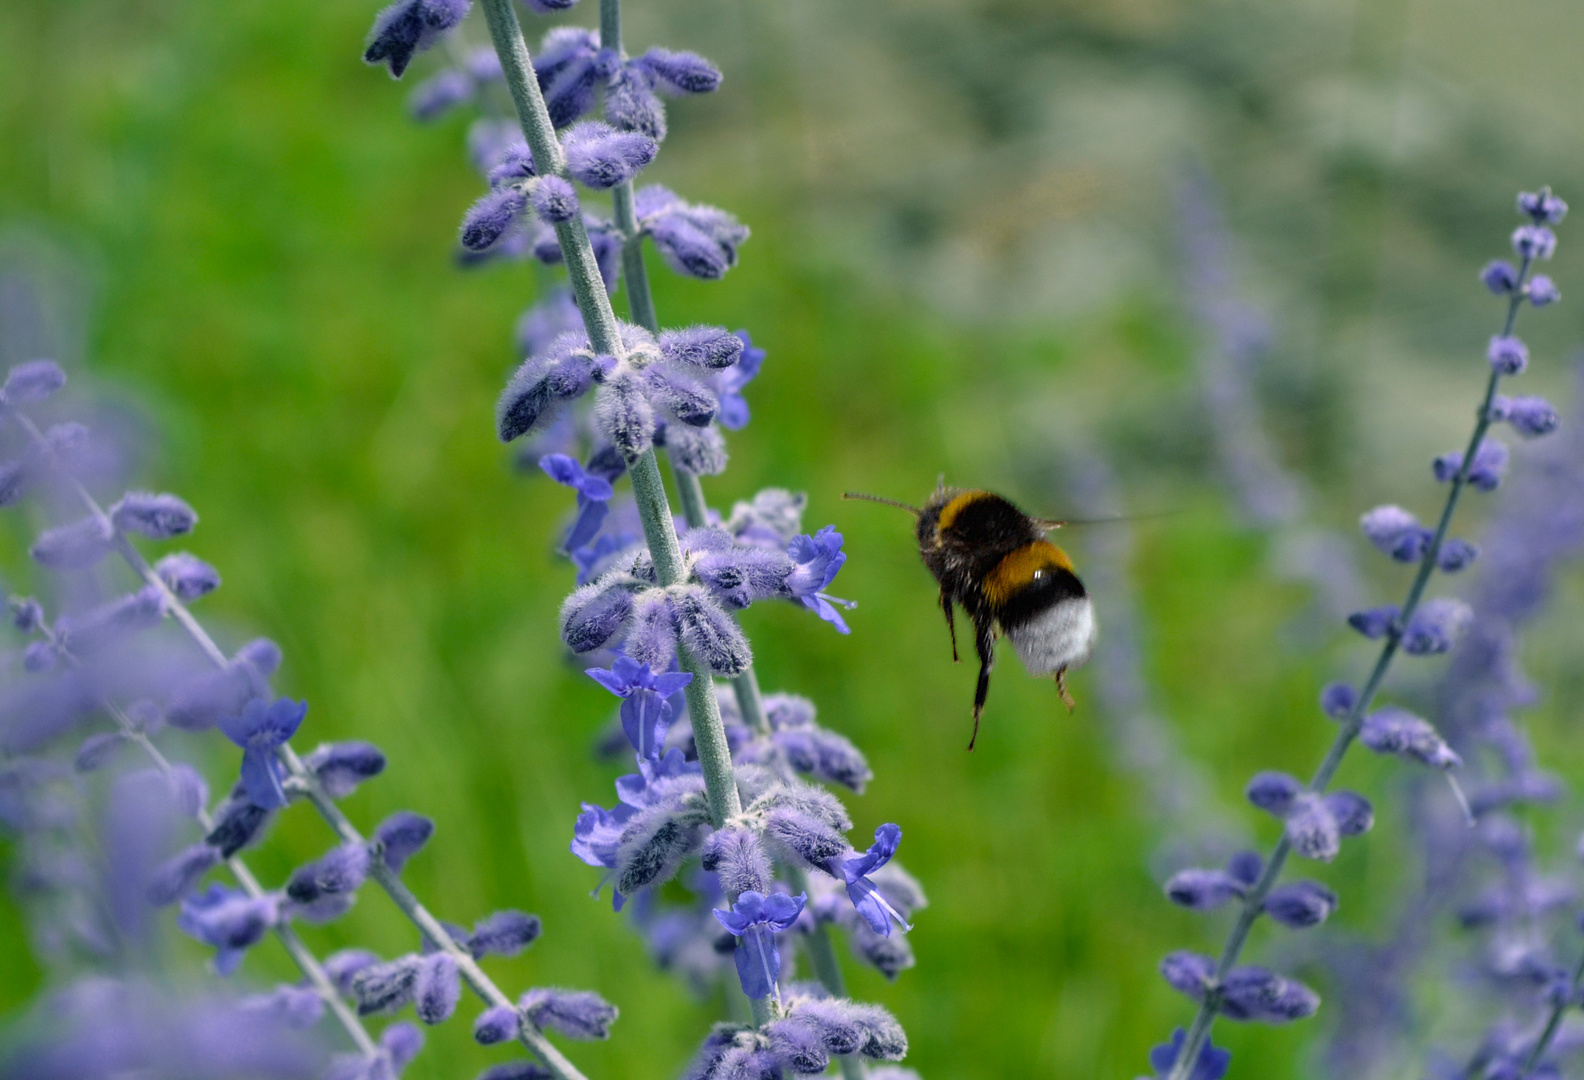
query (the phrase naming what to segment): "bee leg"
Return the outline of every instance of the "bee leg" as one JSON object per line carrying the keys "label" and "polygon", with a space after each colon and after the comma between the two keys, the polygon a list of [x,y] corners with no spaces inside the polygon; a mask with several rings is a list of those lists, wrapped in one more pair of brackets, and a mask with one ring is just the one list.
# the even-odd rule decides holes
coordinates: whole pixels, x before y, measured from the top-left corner
{"label": "bee leg", "polygon": [[943,590],[940,595],[940,603],[944,613],[950,636],[954,663],[960,662],[959,654],[955,637],[955,629],[953,607],[953,602],[949,594]]}
{"label": "bee leg", "polygon": [[994,659],[993,652],[994,638],[987,628],[976,627],[976,647],[981,666],[978,677],[973,711],[974,729],[967,749],[972,752],[976,742],[981,717],[988,693],[990,677]]}
{"label": "bee leg", "polygon": [[1059,697],[1066,706],[1070,714],[1075,709],[1076,703],[1067,686],[1066,678],[1067,670],[1064,666],[1055,673],[1055,683]]}

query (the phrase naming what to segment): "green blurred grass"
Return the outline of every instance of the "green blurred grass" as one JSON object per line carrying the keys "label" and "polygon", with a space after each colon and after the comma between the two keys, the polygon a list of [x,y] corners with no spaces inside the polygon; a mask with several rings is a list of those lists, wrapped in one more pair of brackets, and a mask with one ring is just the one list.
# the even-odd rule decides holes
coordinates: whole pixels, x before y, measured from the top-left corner
{"label": "green blurred grass", "polygon": [[[451,263],[453,226],[479,187],[460,157],[461,121],[415,130],[401,112],[402,89],[356,62],[368,6],[293,2],[228,6],[82,3],[1,5],[0,217],[62,241],[90,263],[97,289],[87,372],[139,400],[162,438],[147,481],[185,496],[204,517],[190,548],[222,569],[227,584],[202,610],[234,639],[266,632],[286,648],[280,689],[311,702],[302,740],[368,737],[389,753],[390,770],[347,802],[365,827],[399,807],[435,816],[440,833],[407,877],[440,916],[464,922],[501,905],[542,913],[547,935],[526,957],[494,965],[501,984],[595,987],[623,1008],[614,1040],[572,1052],[592,1077],[674,1075],[720,1007],[691,1001],[652,968],[566,847],[578,801],[609,801],[612,773],[588,752],[610,700],[560,658],[553,615],[571,577],[549,552],[568,501],[546,483],[513,476],[491,432],[491,407],[509,365],[509,327],[537,284],[523,267],[462,274]],[[1225,923],[1171,910],[1146,867],[1161,834],[1136,779],[1118,769],[1087,674],[1076,677],[1073,717],[1008,658],[998,672],[978,753],[964,755],[973,670],[951,665],[931,585],[910,548],[905,520],[883,508],[836,501],[849,488],[917,499],[943,470],[956,482],[994,484],[1058,513],[1054,493],[1021,482],[1030,426],[1110,411],[1139,454],[1162,456],[1141,497],[1183,512],[1138,525],[1137,578],[1145,616],[1148,674],[1188,753],[1205,763],[1226,806],[1255,767],[1307,772],[1330,737],[1312,702],[1324,679],[1360,666],[1361,649],[1343,640],[1304,654],[1271,647],[1306,597],[1267,575],[1265,541],[1235,526],[1196,449],[1153,423],[1193,393],[1192,336],[1169,305],[1145,295],[1078,321],[995,330],[949,323],[809,244],[790,181],[761,189],[709,161],[684,103],[673,109],[679,172],[663,156],[655,176],[736,211],[756,229],[741,267],[715,286],[654,274],[662,320],[747,326],[771,356],[750,394],[755,421],[732,440],[733,468],[707,486],[717,506],[771,484],[810,492],[810,525],[836,522],[852,556],[836,591],[859,601],[848,639],[789,606],[747,613],[763,686],[803,693],[869,754],[878,779],[852,806],[859,836],[886,820],[905,826],[904,860],[932,895],[912,939],[921,965],[894,985],[850,966],[855,995],[886,1002],[906,1024],[924,1077],[1131,1076],[1186,1010],[1154,973],[1168,948],[1215,949]],[[1399,823],[1383,796],[1379,833],[1318,874],[1343,893],[1342,925],[1369,929],[1401,878]],[[1241,1075],[1296,1078],[1317,1021],[1294,1031],[1224,1027]],[[394,955],[415,940],[373,889],[345,921],[304,934],[322,952],[353,943]],[[250,860],[270,883],[329,843],[321,823],[299,809]],[[0,1008],[18,1011],[41,984],[11,907],[0,905]],[[436,1030],[410,1077],[466,1076],[498,1057],[471,1045],[465,1018]],[[1380,793],[1392,774],[1377,761],[1350,761],[1343,782]],[[222,776],[236,756],[212,736],[182,746]],[[248,960],[246,979],[288,975],[279,950],[264,945]],[[1047,421],[1031,405],[1057,398]]]}

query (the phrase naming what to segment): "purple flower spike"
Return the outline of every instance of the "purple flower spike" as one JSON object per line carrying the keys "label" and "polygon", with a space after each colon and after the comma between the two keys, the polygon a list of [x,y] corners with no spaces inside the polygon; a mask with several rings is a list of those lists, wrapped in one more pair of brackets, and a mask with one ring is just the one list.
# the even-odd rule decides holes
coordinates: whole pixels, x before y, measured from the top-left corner
{"label": "purple flower spike", "polygon": [[45,400],[61,389],[66,384],[66,374],[53,360],[39,359],[18,364],[10,368],[0,392],[0,401],[13,407]]}
{"label": "purple flower spike", "polygon": [[240,715],[222,718],[219,723],[222,732],[234,743],[243,749],[242,778],[252,805],[268,810],[285,806],[287,799],[282,783],[283,767],[274,752],[295,734],[306,713],[306,703],[280,698],[269,704],[256,696],[245,704]]}
{"label": "purple flower spike", "polygon": [[[1229,1051],[1215,1047],[1207,1037],[1187,1080],[1223,1080],[1228,1071],[1231,1055]],[[1157,1077],[1167,1077],[1174,1067],[1186,1041],[1186,1032],[1179,1028],[1174,1031],[1170,1043],[1152,1048],[1150,1055],[1150,1064]]]}
{"label": "purple flower spike", "polygon": [[784,893],[774,893],[767,897],[755,891],[748,891],[741,894],[729,911],[715,909],[712,913],[724,928],[740,940],[734,954],[743,992],[751,999],[763,999],[776,992],[776,984],[780,971],[780,960],[773,935],[787,930],[796,922],[806,903],[806,892],[795,897]]}
{"label": "purple flower spike", "polygon": [[1418,562],[1434,537],[1432,531],[1421,526],[1416,517],[1401,507],[1393,505],[1382,505],[1371,510],[1360,517],[1360,526],[1367,539],[1383,553],[1400,562]]}
{"label": "purple flower spike", "polygon": [[1438,568],[1446,573],[1457,573],[1471,565],[1476,561],[1480,553],[1479,546],[1461,538],[1450,538],[1444,542],[1438,554],[1437,561]]}
{"label": "purple flower spike", "polygon": [[520,217],[528,202],[528,195],[517,187],[503,187],[487,193],[474,203],[465,216],[460,231],[460,243],[468,251],[483,251],[495,244]]}
{"label": "purple flower spike", "polygon": [[623,730],[641,760],[656,761],[660,758],[671,716],[671,709],[667,699],[684,689],[692,680],[692,674],[683,672],[652,672],[649,666],[625,656],[617,656],[609,670],[596,668],[588,669],[586,673],[602,686],[623,700],[620,712]]}
{"label": "purple flower spike", "polygon": [[897,824],[884,824],[875,831],[875,841],[862,855],[830,861],[827,867],[832,876],[841,879],[855,908],[877,934],[889,938],[892,920],[906,932],[913,927],[875,886],[869,875],[890,861],[899,845],[902,833]]}
{"label": "purple flower spike", "polygon": [[1560,300],[1561,296],[1559,291],[1550,277],[1545,275],[1535,275],[1528,283],[1525,292],[1526,297],[1534,307],[1543,307]]}
{"label": "purple flower spike", "polygon": [[1429,722],[1403,709],[1389,706],[1369,713],[1360,729],[1360,740],[1376,753],[1389,753],[1439,769],[1445,770],[1461,766],[1461,759],[1444,741]]}
{"label": "purple flower spike", "polygon": [[1562,221],[1568,210],[1567,203],[1551,193],[1547,186],[1538,192],[1521,192],[1516,199],[1519,213],[1529,216],[1537,224],[1556,224]]}
{"label": "purple flower spike", "polygon": [[1199,868],[1189,868],[1177,873],[1166,883],[1165,890],[1167,896],[1172,902],[1196,911],[1212,910],[1245,894],[1246,884],[1225,871]]}
{"label": "purple flower spike", "polygon": [[553,225],[568,221],[579,213],[580,207],[575,190],[569,182],[559,176],[546,176],[533,186],[531,197],[536,215],[547,224]]}
{"label": "purple flower spike", "polygon": [[813,536],[803,535],[794,538],[788,545],[787,551],[796,564],[787,581],[787,587],[794,599],[845,634],[851,631],[833,604],[850,608],[856,606],[854,602],[838,599],[823,592],[839,571],[847,557],[841,550],[844,538],[831,526],[826,526]]}
{"label": "purple flower spike", "polygon": [[228,889],[213,883],[204,893],[184,899],[177,924],[181,930],[205,944],[217,949],[213,964],[217,973],[227,975],[234,971],[247,949],[261,940],[278,919],[278,905],[272,898],[264,897],[255,899],[240,891]]}
{"label": "purple flower spike", "polygon": [[569,173],[588,187],[598,190],[608,189],[631,179],[653,160],[658,150],[655,140],[639,132],[620,131],[600,121],[584,121],[568,129],[562,136]]}
{"label": "purple flower spike", "polygon": [[1515,230],[1511,240],[1514,251],[1522,258],[1534,261],[1549,260],[1555,252],[1556,238],[1552,230],[1544,225],[1522,225]]}
{"label": "purple flower spike", "polygon": [[1279,885],[1271,890],[1264,903],[1264,910],[1278,923],[1293,929],[1307,928],[1324,922],[1337,908],[1338,898],[1333,891],[1317,882],[1305,880]]}
{"label": "purple flower spike", "polygon": [[1448,652],[1473,622],[1473,613],[1469,606],[1461,601],[1448,598],[1438,598],[1423,602],[1403,632],[1402,648],[1411,655],[1433,655]]}
{"label": "purple flower spike", "polygon": [[1488,264],[1481,272],[1481,280],[1492,293],[1499,296],[1511,294],[1517,286],[1518,276],[1516,269],[1506,260],[1496,260]]}
{"label": "purple flower spike", "polygon": [[1383,636],[1392,629],[1400,610],[1393,604],[1353,613],[1348,618],[1348,624],[1368,639],[1374,640]]}
{"label": "purple flower spike", "polygon": [[369,64],[387,64],[393,77],[400,78],[416,53],[432,46],[444,32],[454,27],[464,19],[471,6],[471,0],[398,0],[377,14],[363,58]]}

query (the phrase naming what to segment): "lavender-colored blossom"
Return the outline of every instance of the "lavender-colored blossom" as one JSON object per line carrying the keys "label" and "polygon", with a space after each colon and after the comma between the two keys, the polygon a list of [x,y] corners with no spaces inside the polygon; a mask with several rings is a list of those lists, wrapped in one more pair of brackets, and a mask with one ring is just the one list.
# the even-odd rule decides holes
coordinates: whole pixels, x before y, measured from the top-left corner
{"label": "lavender-colored blossom", "polygon": [[113,526],[121,533],[134,532],[156,540],[170,539],[191,532],[197,521],[196,512],[176,495],[141,492],[129,492],[108,511]]}
{"label": "lavender-colored blossom", "polygon": [[795,897],[784,893],[775,893],[767,896],[755,891],[741,893],[729,911],[715,910],[714,916],[726,930],[739,940],[734,956],[743,991],[750,999],[763,999],[775,992],[780,970],[780,957],[773,936],[790,928],[797,920],[807,901],[806,893]]}
{"label": "lavender-colored blossom", "polygon": [[634,605],[633,589],[637,584],[628,574],[617,573],[580,587],[563,602],[560,614],[561,638],[574,653],[585,653],[602,647],[626,627],[632,616]]}
{"label": "lavender-colored blossom", "polygon": [[41,534],[30,550],[33,559],[48,569],[60,571],[83,570],[93,566],[112,550],[115,540],[114,533],[107,519],[94,515],[69,524],[50,528]]}
{"label": "lavender-colored blossom", "polygon": [[1297,852],[1304,857],[1329,862],[1339,853],[1341,837],[1364,833],[1373,825],[1373,808],[1367,800],[1353,792],[1338,791],[1321,796],[1306,792],[1297,797],[1290,813],[1286,817],[1286,835]]}
{"label": "lavender-colored blossom", "polygon": [[1494,260],[1486,265],[1481,272],[1481,280],[1492,293],[1499,296],[1511,294],[1518,284],[1518,271],[1506,260]]}
{"label": "lavender-colored blossom", "polygon": [[1550,259],[1554,253],[1556,245],[1556,238],[1552,230],[1544,225],[1520,225],[1514,232],[1511,239],[1513,249],[1523,259],[1536,261]]}
{"label": "lavender-colored blossom", "polygon": [[520,188],[507,186],[495,189],[485,194],[470,207],[462,222],[459,237],[462,246],[471,251],[484,251],[496,243],[519,219],[528,203],[528,195]]}
{"label": "lavender-colored blossom", "polygon": [[1369,713],[1364,719],[1359,732],[1360,742],[1377,753],[1393,754],[1443,771],[1461,766],[1461,759],[1446,743],[1429,722],[1398,707],[1388,706]]}
{"label": "lavender-colored blossom", "polygon": [[728,677],[740,674],[752,663],[752,653],[748,641],[732,618],[720,608],[701,586],[681,586],[675,590],[675,602],[681,643],[695,659],[701,662],[715,674]]}
{"label": "lavender-colored blossom", "polygon": [[655,435],[655,445],[664,446],[673,468],[695,476],[717,476],[726,469],[727,453],[723,439],[716,427],[695,428],[684,425],[661,426]]}
{"label": "lavender-colored blossom", "polygon": [[744,342],[739,336],[719,327],[695,326],[677,330],[666,331],[659,336],[658,345],[664,358],[672,363],[710,370],[719,370],[737,363],[743,354]]}
{"label": "lavender-colored blossom", "polygon": [[862,915],[874,932],[889,938],[893,919],[905,932],[913,928],[904,915],[891,904],[869,876],[889,862],[894,855],[902,835],[900,827],[894,824],[884,824],[875,831],[875,841],[864,853],[849,857],[829,860],[826,864],[827,872],[844,882],[849,897],[858,913]]}
{"label": "lavender-colored blossom", "polygon": [[434,824],[432,820],[409,811],[398,811],[385,819],[374,829],[373,842],[377,846],[383,863],[393,872],[400,873],[406,862],[422,848],[433,834]]}
{"label": "lavender-colored blossom", "polygon": [[1446,652],[1462,637],[1472,622],[1472,611],[1466,603],[1452,598],[1436,598],[1424,602],[1417,610],[1402,634],[1402,649],[1410,655],[1432,655]]}
{"label": "lavender-colored blossom", "polygon": [[1437,566],[1443,573],[1458,573],[1474,563],[1480,554],[1479,546],[1467,540],[1453,537],[1444,541],[1437,555]]}
{"label": "lavender-colored blossom", "polygon": [[638,62],[655,76],[667,88],[678,93],[703,93],[715,91],[721,82],[721,73],[715,66],[698,54],[686,51],[673,51],[657,47],[650,49],[639,58]]}
{"label": "lavender-colored blossom", "polygon": [[585,185],[596,190],[607,189],[630,180],[655,158],[658,148],[654,139],[639,132],[619,130],[599,121],[584,121],[569,128],[562,135],[568,172]]}
{"label": "lavender-colored blossom", "polygon": [[[411,115],[421,123],[437,119],[461,104],[472,99],[476,92],[476,81],[467,73],[449,68],[442,70],[419,83],[409,95],[408,108]],[[494,56],[493,50],[489,50],[490,56]]]}
{"label": "lavender-colored blossom", "polygon": [[1526,297],[1534,307],[1543,307],[1560,300],[1561,294],[1550,277],[1545,275],[1535,275],[1528,283],[1525,290]]}
{"label": "lavender-colored blossom", "polygon": [[471,0],[398,0],[381,11],[376,17],[363,58],[369,64],[387,64],[393,77],[400,78],[416,53],[428,49],[446,32],[460,23],[471,9]]}
{"label": "lavender-colored blossom", "polygon": [[745,828],[727,828],[713,832],[702,847],[701,862],[703,869],[719,875],[721,888],[729,895],[751,892],[764,893],[769,887],[773,874],[773,869],[768,855],[755,832]]}
{"label": "lavender-colored blossom", "polygon": [[553,124],[558,128],[567,125],[592,108],[597,82],[616,68],[617,60],[614,54],[602,53],[597,32],[575,27],[559,27],[546,34],[532,63]]}
{"label": "lavender-colored blossom", "polygon": [[217,950],[214,960],[215,971],[222,975],[229,975],[240,962],[247,949],[258,942],[276,922],[278,911],[276,902],[267,897],[253,898],[242,892],[213,883],[204,893],[184,898],[177,924],[184,932]]}
{"label": "lavender-colored blossom", "polygon": [[488,955],[507,957],[515,956],[537,940],[542,930],[541,920],[537,916],[514,910],[502,910],[493,913],[475,923],[472,933],[467,935],[466,946],[476,960]]}
{"label": "lavender-colored blossom", "polygon": [[537,163],[528,144],[520,138],[514,138],[498,153],[487,174],[487,181],[492,189],[515,187],[521,190],[521,185],[514,183],[539,176]]}
{"label": "lavender-colored blossom", "polygon": [[821,619],[832,624],[841,633],[850,633],[849,629],[834,605],[853,607],[855,603],[830,596],[822,591],[829,585],[846,561],[846,555],[841,550],[844,538],[831,526],[826,526],[813,536],[797,536],[788,544],[788,552],[796,564],[787,581],[787,588],[799,603],[818,614]]}
{"label": "lavender-colored blossom", "polygon": [[[1231,1057],[1230,1052],[1216,1047],[1207,1039],[1200,1051],[1199,1056],[1187,1080],[1222,1080],[1226,1075]],[[1151,1066],[1158,1077],[1165,1077],[1170,1073],[1182,1051],[1186,1038],[1185,1030],[1179,1028],[1174,1030],[1170,1043],[1152,1048],[1149,1059]]]}
{"label": "lavender-colored blossom", "polygon": [[783,594],[795,566],[790,556],[783,552],[763,548],[734,545],[723,550],[708,552],[696,560],[693,567],[695,575],[729,608],[739,609],[748,607],[751,603]]}
{"label": "lavender-colored blossom", "polygon": [[719,410],[719,402],[713,390],[691,374],[668,365],[653,365],[643,372],[646,387],[654,401],[668,412],[671,417],[684,424],[695,427],[704,427],[714,420]]}
{"label": "lavender-colored blossom", "polygon": [[310,904],[324,896],[356,892],[367,877],[370,867],[370,855],[366,846],[358,843],[347,843],[333,849],[319,859],[296,869],[288,880],[285,891],[289,898],[301,904]]}
{"label": "lavender-colored blossom", "polygon": [[1366,537],[1375,547],[1395,560],[1403,562],[1418,562],[1433,540],[1433,532],[1420,524],[1415,516],[1397,505],[1384,505],[1370,510],[1361,517],[1360,526]]}
{"label": "lavender-colored blossom", "polygon": [[420,1020],[431,1025],[443,1022],[453,1014],[460,999],[461,989],[456,960],[451,954],[443,951],[430,954],[421,960],[415,977],[414,990],[415,1010]]}
{"label": "lavender-colored blossom", "polygon": [[320,745],[302,760],[306,769],[316,777],[324,791],[333,798],[339,799],[348,796],[364,781],[379,775],[387,765],[384,754],[372,744],[360,740]]}
{"label": "lavender-colored blossom", "polygon": [[1241,898],[1246,892],[1247,884],[1223,870],[1197,868],[1190,868],[1178,872],[1166,882],[1165,889],[1166,895],[1174,903],[1192,910],[1203,911],[1215,909],[1236,898]]}
{"label": "lavender-colored blossom", "polygon": [[1527,346],[1515,336],[1496,336],[1491,338],[1487,351],[1487,358],[1493,370],[1502,375],[1514,375],[1522,373],[1527,367],[1529,356]]}
{"label": "lavender-colored blossom", "polygon": [[578,215],[580,208],[575,190],[570,183],[558,176],[548,176],[542,178],[532,187],[530,197],[536,214],[543,222],[553,225],[568,221]]}
{"label": "lavender-colored blossom", "polygon": [[1261,967],[1247,966],[1232,969],[1222,984],[1222,1013],[1230,1019],[1270,1023],[1283,1023],[1311,1016],[1317,1011],[1320,1000],[1316,993],[1302,984]]}
{"label": "lavender-colored blossom", "polygon": [[1494,395],[1490,409],[1490,416],[1493,421],[1505,421],[1524,438],[1536,438],[1552,433],[1560,424],[1560,417],[1556,409],[1542,397],[1531,396],[1510,398],[1503,395]]}
{"label": "lavender-colored blossom", "polygon": [[593,992],[541,988],[527,991],[518,1001],[519,1010],[531,1022],[540,1028],[555,1031],[569,1038],[587,1041],[609,1038],[610,1027],[618,1017],[618,1009]]}
{"label": "lavender-colored blossom", "polygon": [[36,359],[15,365],[10,368],[0,392],[0,401],[12,407],[39,402],[48,398],[61,389],[66,384],[66,375],[56,362],[45,359]]}
{"label": "lavender-colored blossom", "polygon": [[255,805],[268,810],[284,806],[287,800],[282,783],[284,768],[275,755],[276,748],[284,744],[295,734],[307,711],[306,703],[283,698],[268,703],[256,697],[247,702],[239,715],[222,718],[219,725],[223,733],[244,751],[241,776],[249,797]]}
{"label": "lavender-colored blossom", "polygon": [[737,262],[737,249],[748,239],[749,230],[729,214],[714,207],[686,203],[667,189],[654,185],[639,190],[636,195],[635,208],[641,231],[650,236],[665,262],[677,273],[707,280],[719,279]]}
{"label": "lavender-colored blossom", "polygon": [[1265,912],[1282,925],[1296,929],[1306,928],[1324,922],[1337,907],[1338,899],[1334,892],[1318,882],[1305,880],[1278,885],[1269,892],[1263,904]]}
{"label": "lavender-colored blossom", "polygon": [[596,668],[588,669],[587,674],[602,686],[622,699],[620,714],[624,733],[641,759],[657,761],[662,753],[671,710],[667,700],[692,682],[691,672],[653,672],[648,665],[624,656],[617,656],[610,670]]}
{"label": "lavender-colored blossom", "polygon": [[356,1000],[358,1015],[394,1012],[412,1001],[421,960],[417,955],[407,955],[392,961],[373,964],[362,968],[352,975],[349,982],[350,994]]}
{"label": "lavender-colored blossom", "polygon": [[753,346],[747,330],[739,330],[734,333],[743,343],[742,353],[735,363],[714,375],[711,381],[719,402],[718,422],[728,430],[741,430],[750,420],[750,409],[742,391],[759,373],[766,357],[766,350]]}
{"label": "lavender-colored blossom", "polygon": [[147,886],[146,894],[150,903],[156,906],[164,906],[175,902],[190,892],[207,872],[219,864],[221,857],[219,849],[207,843],[197,843],[185,848],[156,868]]}
{"label": "lavender-colored blossom", "polygon": [[[1487,438],[1481,441],[1468,466],[1467,482],[1477,490],[1489,492],[1498,487],[1508,465],[1509,451],[1505,445],[1493,439]],[[1447,482],[1455,477],[1464,463],[1464,453],[1455,451],[1440,456],[1433,462],[1433,472],[1438,481]]]}
{"label": "lavender-colored blossom", "polygon": [[658,142],[664,139],[667,133],[665,109],[655,92],[655,80],[652,74],[638,62],[629,61],[620,67],[607,84],[605,96],[605,119],[619,130],[639,133]]}
{"label": "lavender-colored blossom", "polygon": [[1350,715],[1357,702],[1357,692],[1354,687],[1346,683],[1335,682],[1327,685],[1323,690],[1320,701],[1323,712],[1329,717],[1335,720],[1344,720]]}
{"label": "lavender-colored blossom", "polygon": [[1568,206],[1564,200],[1552,194],[1548,186],[1537,192],[1521,192],[1517,198],[1517,206],[1519,213],[1531,217],[1536,224],[1556,224],[1561,222],[1567,214]]}
{"label": "lavender-colored blossom", "polygon": [[1398,619],[1399,611],[1397,605],[1387,605],[1354,613],[1348,617],[1348,624],[1365,637],[1372,640],[1382,637],[1392,629]]}
{"label": "lavender-colored blossom", "polygon": [[482,1045],[491,1045],[515,1039],[519,1030],[520,1018],[516,1009],[510,1006],[502,1005],[491,1007],[477,1017],[474,1024],[473,1038]]}
{"label": "lavender-colored blossom", "polygon": [[1162,959],[1159,969],[1168,984],[1179,992],[1195,1000],[1202,1000],[1205,990],[1214,980],[1216,965],[1213,958],[1186,950],[1179,950],[1168,954]]}
{"label": "lavender-colored blossom", "polygon": [[594,537],[605,520],[613,490],[607,478],[586,471],[575,459],[565,454],[556,453],[542,456],[538,463],[540,468],[559,484],[573,489],[577,494],[577,516],[562,545],[563,550],[569,551],[581,547]]}
{"label": "lavender-colored blossom", "polygon": [[212,592],[220,586],[222,580],[217,570],[196,556],[183,552],[178,552],[164,557],[155,564],[154,569],[162,582],[182,601],[192,601]]}

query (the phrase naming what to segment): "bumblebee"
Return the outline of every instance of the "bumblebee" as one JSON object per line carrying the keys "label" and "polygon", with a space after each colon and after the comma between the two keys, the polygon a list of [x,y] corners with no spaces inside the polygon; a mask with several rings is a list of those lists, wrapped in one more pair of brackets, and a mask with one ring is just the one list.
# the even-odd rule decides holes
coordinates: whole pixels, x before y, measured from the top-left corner
{"label": "bumblebee", "polygon": [[973,750],[989,688],[996,639],[1003,633],[1012,643],[1028,672],[1036,676],[1053,676],[1059,696],[1071,711],[1075,704],[1066,686],[1066,672],[1089,661],[1097,633],[1092,603],[1067,554],[1045,537],[1065,522],[1031,518],[1006,499],[988,491],[951,488],[940,484],[922,508],[875,496],[847,492],[844,498],[881,502],[907,510],[917,518],[916,535],[922,560],[939,584],[939,600],[949,630],[954,662],[959,660],[955,631],[954,606],[961,606],[973,624],[980,667],[972,714],[975,727],[967,749]]}

